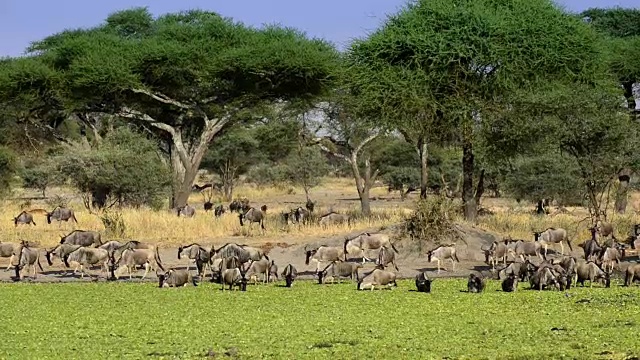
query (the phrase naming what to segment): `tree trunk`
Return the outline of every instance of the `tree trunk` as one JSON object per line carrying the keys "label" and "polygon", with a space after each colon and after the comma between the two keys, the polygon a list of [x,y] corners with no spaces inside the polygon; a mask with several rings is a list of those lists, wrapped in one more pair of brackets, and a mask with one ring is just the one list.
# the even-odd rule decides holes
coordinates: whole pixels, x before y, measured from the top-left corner
{"label": "tree trunk", "polygon": [[480,207],[481,202],[481,198],[484,192],[485,187],[484,186],[485,171],[486,170],[482,169],[479,178],[478,183],[476,187],[475,196],[476,207]]}
{"label": "tree trunk", "polygon": [[225,201],[231,201],[233,196],[234,181],[235,175],[235,170],[231,168],[230,160],[225,161],[225,167],[221,171],[221,179],[223,184],[224,194]]}
{"label": "tree trunk", "polygon": [[470,139],[465,137],[463,144],[463,156],[462,161],[463,175],[462,198],[463,202],[464,216],[467,221],[475,221],[477,213],[477,206],[474,194],[473,178],[474,170],[474,160],[473,147]]}
{"label": "tree trunk", "polygon": [[619,185],[616,194],[615,206],[616,212],[623,215],[626,211],[628,195],[629,186],[631,171],[630,169],[623,169],[618,175]]}
{"label": "tree trunk", "polygon": [[352,151],[348,161],[351,166],[360,200],[362,213],[366,216],[370,216],[371,212],[369,194],[379,171],[377,169],[373,175],[371,173],[371,166],[368,158],[365,162],[365,171],[364,178],[360,175],[360,170],[358,166],[358,155],[356,151]]}
{"label": "tree trunk", "polygon": [[542,200],[538,200],[536,208],[536,214],[541,215],[545,215],[546,213],[544,206],[544,201]]}
{"label": "tree trunk", "polygon": [[420,184],[420,199],[426,199],[427,195],[428,181],[428,170],[427,165],[428,153],[427,144],[425,140],[421,138],[418,142],[418,151],[420,158],[421,173]]}
{"label": "tree trunk", "polygon": [[633,92],[633,86],[634,82],[632,81],[628,81],[622,83],[624,90],[624,94],[627,100],[628,109],[633,117],[636,109],[636,105],[635,96]]}

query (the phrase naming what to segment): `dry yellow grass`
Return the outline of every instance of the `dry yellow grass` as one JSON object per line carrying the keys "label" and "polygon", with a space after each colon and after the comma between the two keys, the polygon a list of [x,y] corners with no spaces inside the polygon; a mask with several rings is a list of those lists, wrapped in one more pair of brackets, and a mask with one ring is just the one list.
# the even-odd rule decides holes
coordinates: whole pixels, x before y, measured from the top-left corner
{"label": "dry yellow grass", "polygon": [[[296,206],[304,205],[304,192],[300,189],[288,187],[283,188],[259,187],[248,185],[238,187],[235,192],[236,197],[246,196],[254,207],[267,203],[268,213],[265,233],[255,223],[250,230],[248,226],[240,227],[237,213],[225,213],[221,218],[215,219],[212,212],[205,213],[202,207],[204,199],[201,194],[193,193],[188,202],[197,208],[195,218],[183,218],[168,210],[154,211],[147,209],[123,209],[119,211],[126,226],[125,238],[160,244],[164,247],[194,242],[219,244],[232,241],[241,243],[258,244],[269,242],[303,243],[350,232],[385,226],[399,222],[410,210],[403,206],[411,207],[411,202],[405,202],[402,206],[385,204],[384,208],[373,208],[373,217],[357,219],[350,224],[335,225],[324,228],[316,223],[302,226],[296,225],[285,226],[279,214]],[[75,229],[94,230],[104,232],[105,228],[98,215],[90,214],[83,206],[78,195],[74,195],[68,188],[51,190],[50,194],[62,194],[69,202],[69,206],[75,210],[79,225],[67,222],[47,224],[45,216],[40,214],[33,215],[37,226],[20,225],[15,228],[12,218],[21,212],[21,201],[16,200],[4,202],[2,220],[0,224],[0,238],[4,241],[28,240],[44,246],[53,246],[59,242],[60,236]],[[356,213],[360,204],[349,199],[357,198],[354,185],[346,179],[328,179],[323,186],[312,191],[312,197],[318,204],[315,212],[321,214],[330,209],[342,213]],[[32,202],[27,209],[42,208],[52,210],[44,202]],[[371,195],[384,192],[378,188]],[[115,239],[107,234],[102,239]],[[212,201],[220,201],[215,193]]]}

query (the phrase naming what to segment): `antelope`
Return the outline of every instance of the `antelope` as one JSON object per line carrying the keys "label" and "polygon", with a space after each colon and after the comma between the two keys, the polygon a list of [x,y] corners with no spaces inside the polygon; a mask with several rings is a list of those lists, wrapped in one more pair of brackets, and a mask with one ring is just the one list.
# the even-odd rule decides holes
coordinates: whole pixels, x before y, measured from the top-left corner
{"label": "antelope", "polygon": [[350,239],[346,238],[344,244],[344,261],[348,260],[346,256],[350,251],[360,251],[363,264],[371,259],[366,258],[365,250],[374,250],[379,249],[384,246],[390,247],[397,253],[396,247],[390,242],[390,238],[388,235],[379,233],[377,234],[364,233]]}

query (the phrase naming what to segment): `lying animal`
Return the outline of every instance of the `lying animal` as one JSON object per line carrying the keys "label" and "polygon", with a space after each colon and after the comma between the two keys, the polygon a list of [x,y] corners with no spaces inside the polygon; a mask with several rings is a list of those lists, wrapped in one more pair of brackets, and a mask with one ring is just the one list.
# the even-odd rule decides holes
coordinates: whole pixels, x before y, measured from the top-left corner
{"label": "lying animal", "polygon": [[166,287],[177,287],[186,286],[192,282],[193,286],[197,286],[196,282],[188,271],[184,270],[169,269],[166,273],[162,274],[158,274],[159,284],[159,288]]}
{"label": "lying animal", "polygon": [[376,286],[392,286],[397,287],[396,278],[396,274],[392,272],[376,268],[371,272],[362,278],[362,280],[358,284],[357,290],[365,290],[370,287],[372,292]]}

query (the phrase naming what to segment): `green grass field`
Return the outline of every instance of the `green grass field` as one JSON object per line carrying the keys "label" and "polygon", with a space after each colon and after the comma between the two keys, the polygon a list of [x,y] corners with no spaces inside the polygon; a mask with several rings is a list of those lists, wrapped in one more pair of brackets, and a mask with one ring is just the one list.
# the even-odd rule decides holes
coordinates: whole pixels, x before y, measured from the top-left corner
{"label": "green grass field", "polygon": [[310,359],[408,359],[451,358],[487,359],[510,358],[530,359],[571,358],[621,359],[640,355],[640,289],[615,286],[609,289],[599,287],[571,289],[568,293],[551,291],[539,292],[521,289],[515,293],[498,292],[499,282],[491,281],[483,295],[460,292],[467,286],[464,280],[435,280],[432,294],[415,293],[413,281],[401,281],[397,290],[355,291],[355,284],[321,285],[306,281],[297,281],[291,289],[273,285],[249,286],[247,292],[220,292],[219,285],[207,283],[196,288],[160,289],[149,283],[31,284],[0,284],[0,305],[2,309],[0,359],[42,359],[147,358],[166,359],[231,358],[224,352],[230,352],[235,358]]}

